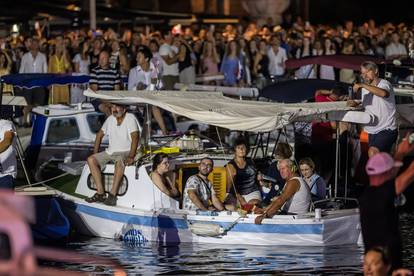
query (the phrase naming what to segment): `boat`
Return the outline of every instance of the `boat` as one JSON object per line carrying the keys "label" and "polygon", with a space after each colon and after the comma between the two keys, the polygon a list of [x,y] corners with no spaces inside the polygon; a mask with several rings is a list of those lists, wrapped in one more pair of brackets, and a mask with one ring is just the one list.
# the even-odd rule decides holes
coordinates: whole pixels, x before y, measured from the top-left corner
{"label": "boat", "polygon": [[[357,244],[360,240],[359,212],[356,208],[345,209],[329,208],[321,211],[321,215],[313,210],[303,215],[277,215],[272,218],[264,219],[262,225],[253,224],[256,215],[233,212],[205,212],[182,210],[181,202],[164,195],[150,180],[151,153],[138,159],[136,165],[126,167],[119,192],[117,206],[109,206],[99,203],[87,203],[84,199],[94,194],[96,190],[87,165],[80,175],[69,175],[48,184],[55,189],[64,211],[77,231],[83,234],[107,238],[134,239],[152,241],[162,244],[177,244],[182,242],[256,245],[323,246],[350,244]],[[138,91],[100,91],[96,93],[85,91],[86,96],[95,97],[118,103],[142,103],[151,104],[189,118],[213,125],[241,131],[250,131],[263,132],[282,127],[297,120],[324,119],[349,121],[368,122],[372,119],[368,114],[348,107],[343,103],[324,103],[316,105],[311,103],[291,104],[282,104],[231,99],[219,93],[208,93],[167,91],[154,92]],[[177,184],[181,193],[189,175],[196,174],[199,161],[208,154],[215,162],[214,171],[209,175],[220,200],[225,198],[226,173],[225,164],[232,159],[231,155],[219,149],[206,152],[200,139],[189,140],[179,139],[174,142],[181,151],[171,155],[170,167],[179,174]],[[115,166],[108,164],[103,172],[106,192],[110,190]]]}
{"label": "boat", "polygon": [[[56,176],[60,171],[56,171],[59,163],[69,162],[84,161],[92,153],[95,139],[95,135],[102,125],[106,116],[102,113],[96,112],[90,103],[82,103],[75,105],[51,105],[35,107],[32,111],[33,115],[33,128],[30,141],[25,151],[25,155],[31,157],[26,159],[26,165],[36,181],[44,180]],[[104,139],[103,145],[107,145],[107,139]]]}
{"label": "boat", "polygon": [[126,275],[125,271],[121,267],[118,263],[112,260],[98,256],[92,256],[61,250],[38,246],[34,246],[28,222],[34,222],[35,218],[34,203],[32,198],[25,196],[19,196],[10,191],[0,191],[0,275],[40,275],[44,276],[51,275],[57,275],[61,273],[72,276],[83,275],[90,275],[86,273],[60,269],[44,266],[39,264],[38,259],[46,261],[63,263],[92,264],[109,267],[113,269],[114,275]]}

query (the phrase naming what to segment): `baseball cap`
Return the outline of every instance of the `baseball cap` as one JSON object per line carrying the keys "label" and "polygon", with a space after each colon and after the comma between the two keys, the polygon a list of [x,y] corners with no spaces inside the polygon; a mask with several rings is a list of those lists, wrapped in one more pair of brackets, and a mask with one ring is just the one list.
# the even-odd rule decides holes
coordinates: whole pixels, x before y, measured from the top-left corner
{"label": "baseball cap", "polygon": [[368,161],[366,167],[366,173],[369,175],[376,175],[381,174],[393,168],[394,167],[401,167],[403,163],[399,161],[395,161],[391,155],[385,152],[380,152],[371,157]]}

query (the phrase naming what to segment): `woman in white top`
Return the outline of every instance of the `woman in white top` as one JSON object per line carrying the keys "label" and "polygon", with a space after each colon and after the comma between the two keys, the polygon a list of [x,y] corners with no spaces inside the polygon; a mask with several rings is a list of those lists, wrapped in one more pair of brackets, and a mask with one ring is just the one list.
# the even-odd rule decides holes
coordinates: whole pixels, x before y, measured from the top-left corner
{"label": "woman in white top", "polygon": [[[76,54],[72,61],[74,65],[75,70],[74,75],[89,75],[89,71],[90,61],[89,52],[90,46],[89,41],[85,41],[80,44],[81,53]],[[73,105],[74,104],[82,102],[87,98],[83,95],[83,91],[87,88],[87,84],[74,84],[71,86],[70,101]]]}
{"label": "woman in white top", "polygon": [[[320,73],[319,75],[321,79],[324,79],[335,80],[335,76],[334,69],[332,66],[325,65],[321,65],[320,68]],[[327,37],[324,41],[323,50],[322,54],[325,55],[335,55],[336,53],[335,44],[333,44],[331,40],[328,38]],[[321,54],[316,54],[319,55]]]}
{"label": "woman in white top", "polygon": [[[151,61],[152,57],[152,54],[148,47],[144,46],[140,46],[137,53],[136,59],[138,65],[130,70],[128,80],[128,90],[155,90],[159,85],[158,73],[155,66]],[[152,113],[160,128],[163,134],[166,135],[167,131],[160,109],[156,106],[152,106]]]}
{"label": "woman in white top", "polygon": [[[315,66],[312,64],[308,64],[310,65],[305,65],[300,67],[295,73],[295,76],[300,79],[313,79],[316,77],[316,73],[314,69]],[[298,59],[313,55],[312,54],[312,45],[309,37],[304,37],[303,40],[303,44],[301,48],[297,50],[296,54],[296,58]]]}

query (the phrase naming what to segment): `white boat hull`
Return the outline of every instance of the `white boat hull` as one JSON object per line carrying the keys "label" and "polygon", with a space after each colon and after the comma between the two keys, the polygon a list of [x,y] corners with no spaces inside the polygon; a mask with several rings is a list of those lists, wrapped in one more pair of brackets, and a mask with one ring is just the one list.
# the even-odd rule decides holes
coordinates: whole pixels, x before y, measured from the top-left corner
{"label": "white boat hull", "polygon": [[323,246],[353,244],[357,244],[360,236],[359,215],[356,209],[333,212],[318,220],[311,217],[302,217],[287,215],[264,220],[262,225],[254,225],[255,215],[250,215],[246,218],[239,219],[236,225],[226,233],[215,237],[201,236],[192,233],[188,227],[189,223],[199,223],[220,224],[224,229],[240,217],[236,212],[230,215],[224,212],[214,216],[210,215],[194,215],[188,214],[184,211],[175,212],[170,210],[151,212],[121,207],[112,207],[96,203],[89,204],[82,199],[64,194],[60,194],[64,200],[63,205],[76,229],[84,234],[107,238],[121,238],[131,229],[139,230],[145,239],[163,244],[176,244],[184,242],[197,243],[208,243],[254,245],[278,245],[301,246]]}

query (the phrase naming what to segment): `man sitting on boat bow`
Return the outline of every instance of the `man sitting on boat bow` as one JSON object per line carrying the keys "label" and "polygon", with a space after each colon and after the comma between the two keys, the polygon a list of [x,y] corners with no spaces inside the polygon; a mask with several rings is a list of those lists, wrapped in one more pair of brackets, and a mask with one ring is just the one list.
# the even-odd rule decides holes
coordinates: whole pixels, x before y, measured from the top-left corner
{"label": "man sitting on boat bow", "polygon": [[[94,150],[94,154],[90,156],[87,160],[97,191],[92,197],[84,199],[89,203],[96,202],[104,202],[104,204],[112,206],[116,205],[118,191],[124,172],[126,166],[133,165],[139,139],[138,129],[139,131],[138,123],[134,115],[127,113],[126,105],[112,104],[112,115],[108,117],[101,128],[96,135]],[[103,185],[101,172],[107,163],[113,161],[115,165],[112,189],[106,198],[105,191]],[[109,142],[108,148],[104,151],[98,153],[103,136],[108,134]]]}
{"label": "man sitting on boat bow", "polygon": [[297,173],[297,169],[293,161],[289,159],[282,159],[277,165],[280,172],[282,178],[286,180],[286,183],[280,196],[276,197],[269,206],[265,208],[263,212],[260,215],[256,217],[255,222],[256,224],[260,224],[264,218],[270,218],[274,216],[278,211],[281,207],[283,212],[289,213],[302,214],[308,212],[311,201],[311,196],[309,188],[305,182]]}
{"label": "man sitting on boat bow", "polygon": [[[213,171],[214,163],[212,159],[207,156],[200,161],[198,174],[192,176],[187,180],[185,189],[183,195],[183,203],[184,209],[191,210],[195,210],[199,209],[204,211],[213,210],[217,210],[221,211],[225,209],[223,205],[216,195],[212,183],[208,179],[208,175]],[[210,202],[212,203],[210,206]]]}

